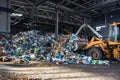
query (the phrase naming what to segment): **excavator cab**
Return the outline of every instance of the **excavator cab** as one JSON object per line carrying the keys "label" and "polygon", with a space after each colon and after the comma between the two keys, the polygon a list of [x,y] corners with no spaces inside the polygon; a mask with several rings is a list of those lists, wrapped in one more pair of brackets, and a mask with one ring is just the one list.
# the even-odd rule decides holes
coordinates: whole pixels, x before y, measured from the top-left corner
{"label": "excavator cab", "polygon": [[120,22],[116,23],[115,22],[112,24],[110,24],[109,31],[108,43],[107,48],[109,48],[105,51],[107,52],[106,56],[109,56],[111,52],[113,55],[113,57],[117,59],[118,58],[120,58]]}
{"label": "excavator cab", "polygon": [[109,41],[114,42],[120,42],[120,23],[115,23],[114,21],[114,23],[110,25],[109,32],[109,39],[108,37]]}

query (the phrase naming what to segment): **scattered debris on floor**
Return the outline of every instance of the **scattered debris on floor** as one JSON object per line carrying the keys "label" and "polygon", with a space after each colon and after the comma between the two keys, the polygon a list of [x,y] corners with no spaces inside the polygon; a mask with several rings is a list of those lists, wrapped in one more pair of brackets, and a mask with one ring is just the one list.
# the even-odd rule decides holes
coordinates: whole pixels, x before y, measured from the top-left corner
{"label": "scattered debris on floor", "polygon": [[2,76],[4,75],[0,76],[0,80],[42,80],[42,78],[31,78],[25,77],[13,76]]}

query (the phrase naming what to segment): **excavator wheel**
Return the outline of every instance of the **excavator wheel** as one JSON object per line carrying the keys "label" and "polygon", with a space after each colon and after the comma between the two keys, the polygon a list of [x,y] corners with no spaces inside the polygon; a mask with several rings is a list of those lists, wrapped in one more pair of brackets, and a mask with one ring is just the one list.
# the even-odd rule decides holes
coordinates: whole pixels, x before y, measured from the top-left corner
{"label": "excavator wheel", "polygon": [[103,55],[102,56],[102,51],[98,48],[92,47],[94,48],[89,49],[87,54],[93,58],[93,59],[97,60],[102,59]]}

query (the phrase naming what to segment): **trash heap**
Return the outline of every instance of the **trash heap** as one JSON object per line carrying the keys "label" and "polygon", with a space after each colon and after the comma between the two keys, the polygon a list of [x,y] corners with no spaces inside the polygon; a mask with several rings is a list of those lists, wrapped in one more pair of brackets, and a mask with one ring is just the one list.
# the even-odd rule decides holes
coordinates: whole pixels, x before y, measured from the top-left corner
{"label": "trash heap", "polygon": [[54,41],[54,35],[50,35],[46,34],[45,36],[38,31],[34,30],[33,31],[21,32],[13,36],[12,36],[10,40],[4,39],[6,38],[1,39],[1,46],[2,52],[4,55],[5,59],[2,61],[8,62],[6,61],[10,61],[14,58],[15,59],[22,59],[26,61],[34,60],[38,59],[37,58],[40,54],[44,54],[44,55],[48,52],[45,52],[49,50],[46,50],[50,47],[48,46],[51,46]]}
{"label": "trash heap", "polygon": [[107,60],[93,60],[91,56],[86,56],[84,51],[80,52],[73,51],[75,50],[75,46],[74,44],[75,42],[80,40],[82,41],[86,41],[86,40],[81,38],[81,39],[73,34],[71,35],[64,35],[60,36],[60,40],[56,41],[56,42],[53,49],[52,48],[53,52],[47,54],[47,56],[45,60],[47,61],[51,61],[56,63],[57,64],[81,64],[79,63],[88,64],[104,64],[109,65],[109,61]]}
{"label": "trash heap", "polygon": [[59,40],[55,40],[55,34],[45,34],[45,35],[40,32],[36,30],[31,30],[33,31],[21,32],[17,34],[12,36],[11,39],[2,38],[0,44],[0,50],[2,55],[0,55],[0,59],[2,59],[2,61],[7,62],[11,61],[15,59],[20,59],[26,62],[32,61],[35,60],[41,60],[45,61],[54,62],[57,64],[81,64],[79,63],[88,64],[109,64],[109,61],[105,60],[92,60],[92,57],[83,55],[86,53],[82,52],[81,53],[74,51],[75,49],[74,42],[80,39],[77,36],[73,35],[59,35]]}

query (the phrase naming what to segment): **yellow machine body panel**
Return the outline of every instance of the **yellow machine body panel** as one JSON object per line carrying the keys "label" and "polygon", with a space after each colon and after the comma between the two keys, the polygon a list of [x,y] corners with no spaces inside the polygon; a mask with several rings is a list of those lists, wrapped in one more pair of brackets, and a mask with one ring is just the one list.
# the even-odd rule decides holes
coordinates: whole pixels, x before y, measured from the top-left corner
{"label": "yellow machine body panel", "polygon": [[117,29],[120,29],[120,26],[117,25],[120,25],[120,21],[119,23],[114,23],[110,25],[109,33],[108,40],[105,40],[98,38],[93,37],[86,47],[84,48],[87,50],[93,47],[99,48],[104,54],[105,51],[105,53],[104,57],[109,58],[113,57],[114,58],[120,58],[120,41],[119,43],[120,40],[118,40],[118,37],[120,37],[120,30]]}

